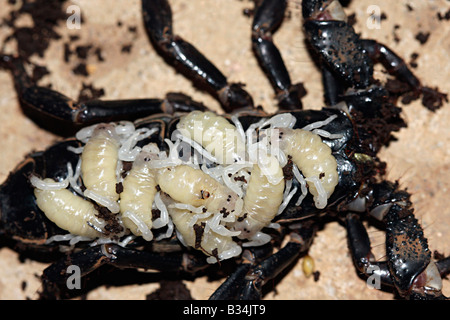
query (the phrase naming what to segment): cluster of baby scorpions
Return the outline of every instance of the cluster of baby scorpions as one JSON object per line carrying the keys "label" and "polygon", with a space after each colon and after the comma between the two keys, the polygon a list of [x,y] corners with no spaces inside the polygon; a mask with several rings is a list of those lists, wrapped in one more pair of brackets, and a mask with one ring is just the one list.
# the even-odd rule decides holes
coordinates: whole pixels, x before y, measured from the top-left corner
{"label": "cluster of baby scorpions", "polygon": [[[282,0],[255,1],[251,40],[253,51],[273,88],[279,111],[272,115],[257,107],[244,84],[233,83],[197,48],[173,29],[171,8],[167,0],[142,0],[143,24],[153,47],[170,64],[217,99],[226,114],[219,115],[183,94],[169,94],[163,99],[98,100],[78,102],[53,89],[36,85],[28,74],[26,62],[18,55],[0,54],[0,67],[11,72],[21,105],[40,124],[61,124],[77,130],[76,136],[59,141],[43,151],[32,152],[11,173],[0,187],[0,235],[17,249],[57,256],[42,274],[42,298],[66,298],[74,292],[67,289],[68,266],[77,266],[86,278],[104,264],[124,268],[143,268],[199,277],[214,268],[230,269],[226,279],[209,298],[214,299],[261,299],[267,286],[308,251],[319,228],[327,219],[340,221],[346,228],[350,253],[358,272],[366,277],[376,277],[382,285],[404,299],[444,299],[441,280],[450,270],[449,258],[433,257],[422,227],[414,215],[411,195],[396,182],[385,180],[385,164],[377,155],[392,139],[392,133],[406,126],[392,93],[374,75],[374,64],[378,63],[407,87],[407,95],[422,98],[428,109],[437,110],[447,101],[446,95],[421,83],[404,61],[388,47],[373,40],[361,39],[350,24],[339,1],[302,1],[301,11],[307,47],[322,72],[326,107],[311,111],[302,102],[304,86],[292,82],[281,54],[272,37],[285,17],[288,3]],[[386,258],[381,260],[374,259],[371,242],[363,222],[374,221],[386,232]]]}

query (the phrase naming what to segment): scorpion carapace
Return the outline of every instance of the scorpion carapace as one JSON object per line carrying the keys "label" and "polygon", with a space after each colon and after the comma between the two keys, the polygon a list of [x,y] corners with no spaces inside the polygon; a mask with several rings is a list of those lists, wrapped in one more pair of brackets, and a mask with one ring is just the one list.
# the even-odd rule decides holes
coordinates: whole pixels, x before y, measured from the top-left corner
{"label": "scorpion carapace", "polygon": [[[407,126],[395,98],[374,75],[374,62],[381,62],[390,74],[407,83],[416,95],[432,92],[434,109],[440,108],[447,95],[422,86],[400,57],[385,46],[374,41],[361,39],[347,22],[347,17],[338,1],[302,1],[303,16],[307,42],[323,74],[326,108],[308,111],[300,99],[306,94],[303,85],[292,83],[281,53],[271,38],[284,19],[288,1],[266,0],[255,2],[251,41],[253,52],[274,90],[280,111],[272,115],[254,106],[253,99],[241,83],[233,83],[196,47],[173,31],[171,6],[167,0],[142,0],[143,24],[154,48],[166,61],[217,99],[227,114],[218,114],[181,93],[170,93],[163,99],[98,100],[77,102],[53,89],[37,85],[27,73],[27,61],[16,55],[0,54],[0,67],[11,71],[20,103],[41,123],[64,123],[76,136],[55,143],[43,151],[30,153],[10,174],[0,187],[0,236],[15,243],[15,248],[56,256],[43,273],[41,298],[68,298],[78,293],[67,288],[68,267],[76,266],[84,278],[104,265],[122,268],[143,268],[183,276],[198,276],[219,270],[229,276],[211,295],[210,299],[261,299],[266,287],[308,251],[318,230],[327,221],[338,221],[346,227],[349,250],[356,268],[365,277],[377,277],[384,287],[394,291],[402,298],[425,299],[444,299],[441,279],[450,271],[449,258],[433,258],[422,228],[414,214],[410,194],[396,183],[385,179],[386,165],[379,157],[379,151],[393,140],[392,134]],[[375,259],[365,224],[366,219],[380,226],[386,233],[386,258],[382,261]]]}

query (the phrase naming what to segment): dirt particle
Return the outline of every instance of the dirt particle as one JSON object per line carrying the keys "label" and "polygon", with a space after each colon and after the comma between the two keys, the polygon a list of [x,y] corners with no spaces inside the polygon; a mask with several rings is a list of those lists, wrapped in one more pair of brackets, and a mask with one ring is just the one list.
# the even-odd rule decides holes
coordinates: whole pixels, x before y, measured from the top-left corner
{"label": "dirt particle", "polygon": [[417,65],[417,60],[419,56],[419,54],[415,52],[411,54],[410,59],[411,59],[409,63],[412,68],[417,68],[418,64]]}
{"label": "dirt particle", "polygon": [[415,39],[419,41],[421,45],[425,44],[428,40],[430,35],[430,32],[425,33],[423,32],[418,32],[420,33],[416,34]]}
{"label": "dirt particle", "polygon": [[450,8],[445,14],[441,14],[439,11],[437,14],[438,20],[448,20],[446,21],[450,20]]}
{"label": "dirt particle", "polygon": [[288,160],[286,165],[282,168],[283,172],[283,173],[285,180],[292,180],[294,176],[293,169],[293,165],[292,156],[288,155]]}
{"label": "dirt particle", "polygon": [[96,88],[91,84],[87,84],[83,83],[79,94],[78,99],[79,102],[83,102],[91,100],[95,100],[101,97],[105,94],[105,92],[103,88]]}

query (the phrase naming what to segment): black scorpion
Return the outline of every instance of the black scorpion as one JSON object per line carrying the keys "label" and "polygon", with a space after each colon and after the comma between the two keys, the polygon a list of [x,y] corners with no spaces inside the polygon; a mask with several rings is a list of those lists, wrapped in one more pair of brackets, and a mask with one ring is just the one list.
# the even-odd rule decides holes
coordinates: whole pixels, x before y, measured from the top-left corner
{"label": "black scorpion", "polygon": [[[280,227],[267,231],[272,237],[272,242],[259,247],[248,247],[236,260],[235,269],[211,297],[215,299],[261,299],[264,285],[308,251],[322,217],[341,219],[347,228],[349,248],[357,269],[369,277],[374,269],[384,285],[394,288],[401,297],[419,299],[442,299],[441,277],[450,270],[449,258],[434,261],[420,225],[414,215],[409,193],[399,187],[398,183],[383,180],[385,165],[376,155],[389,142],[392,133],[406,126],[386,89],[373,77],[373,63],[381,62],[391,74],[408,83],[416,94],[432,94],[436,109],[447,96],[422,85],[398,56],[385,46],[371,40],[361,40],[342,15],[337,1],[303,1],[302,6],[305,30],[311,51],[317,56],[322,69],[327,107],[321,110],[302,110],[301,99],[304,93],[301,84],[292,84],[280,54],[270,37],[284,17],[287,1],[264,0],[256,3],[252,28],[252,44],[255,53],[274,88],[281,113],[291,113],[296,120],[294,129],[335,118],[319,128],[335,136],[322,138],[336,160],[339,179],[325,210],[318,209],[310,193],[299,206],[292,200],[283,212],[273,220]],[[42,120],[58,121],[79,127],[94,123],[135,119],[136,128],[157,128],[158,133],[139,142],[139,147],[153,142],[162,150],[168,151],[164,138],[171,138],[182,113],[207,110],[204,106],[181,94],[170,94],[164,99],[76,102],[56,91],[35,85],[30,79],[20,58],[8,55],[1,55],[1,67],[12,71],[16,90],[23,106],[32,110]],[[29,180],[32,175],[59,180],[67,177],[67,162],[76,168],[78,157],[72,150],[82,146],[78,140],[70,138],[55,144],[44,151],[32,153],[17,166],[0,188],[0,235],[18,242],[17,247],[49,254],[59,250],[60,243],[45,241],[51,237],[68,233],[49,220],[37,206]],[[165,59],[189,78],[199,82],[219,100],[224,110],[237,118],[245,130],[268,115],[254,108],[252,99],[241,84],[233,84],[202,54],[188,42],[173,33],[170,7],[166,0],[144,1],[142,5],[145,26],[152,44]],[[85,276],[104,263],[127,268],[148,268],[169,272],[201,273],[208,265],[203,253],[189,250],[162,253],[152,249],[152,244],[138,237],[125,247],[114,242],[92,246],[79,244],[65,257],[57,260],[44,271],[42,298],[65,297],[64,286],[68,276],[65,271],[68,265],[77,264]],[[374,260],[368,235],[361,221],[365,216],[379,221],[385,226],[387,259],[383,262]],[[291,179],[298,190],[293,199],[300,195],[300,181],[293,176],[291,162],[283,168],[286,181]],[[176,236],[166,241],[168,246],[179,246]],[[287,243],[281,246],[282,239],[287,239]]]}

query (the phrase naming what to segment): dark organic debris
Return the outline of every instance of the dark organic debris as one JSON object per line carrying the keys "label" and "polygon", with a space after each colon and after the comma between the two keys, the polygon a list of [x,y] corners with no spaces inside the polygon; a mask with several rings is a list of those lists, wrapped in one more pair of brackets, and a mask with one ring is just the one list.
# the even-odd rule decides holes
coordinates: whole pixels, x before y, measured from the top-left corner
{"label": "dark organic debris", "polygon": [[[19,9],[10,11],[9,16],[1,22],[10,27],[14,31],[5,39],[5,43],[13,40],[17,40],[17,51],[20,56],[27,58],[35,54],[43,58],[44,53],[48,47],[51,40],[56,40],[62,38],[55,30],[56,26],[61,22],[67,20],[67,14],[65,11],[65,6],[66,0],[23,0]],[[33,21],[32,26],[17,26],[16,22],[23,15],[29,15]],[[9,4],[15,4],[10,1]]]}
{"label": "dark organic debris", "polygon": [[419,32],[415,37],[415,39],[419,41],[421,45],[425,44],[428,40],[430,35],[430,32],[422,33],[424,32]]}

